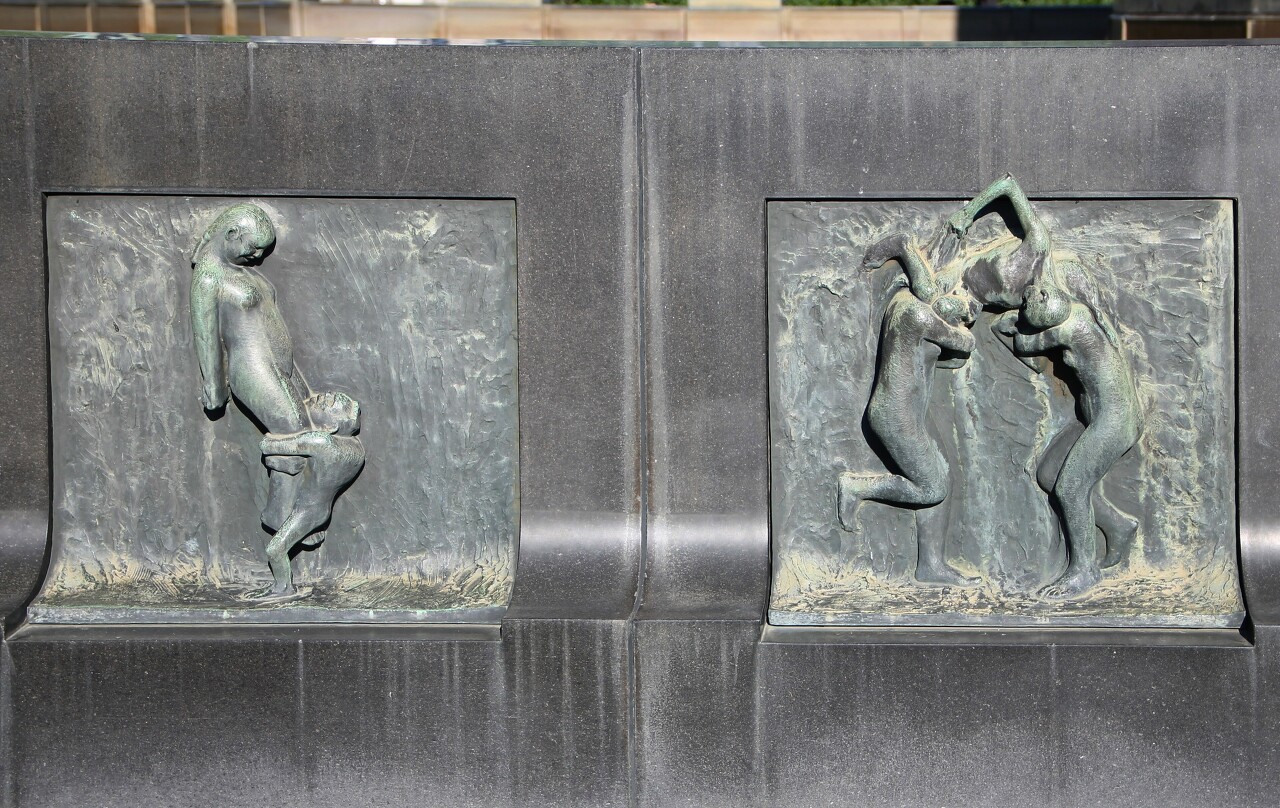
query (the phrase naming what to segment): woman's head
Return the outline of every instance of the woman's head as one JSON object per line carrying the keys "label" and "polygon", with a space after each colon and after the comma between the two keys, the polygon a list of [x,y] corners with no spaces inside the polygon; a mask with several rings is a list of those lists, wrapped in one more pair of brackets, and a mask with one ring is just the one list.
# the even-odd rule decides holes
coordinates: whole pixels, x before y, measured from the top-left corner
{"label": "woman's head", "polygon": [[193,265],[206,250],[214,250],[217,256],[228,263],[242,266],[259,263],[275,244],[275,229],[265,211],[254,203],[240,203],[225,209],[204,232],[193,255]]}
{"label": "woman's head", "polygon": [[1059,325],[1065,321],[1070,313],[1072,302],[1068,295],[1056,287],[1043,284],[1034,284],[1026,288],[1021,315],[1029,325],[1037,329],[1044,329]]}

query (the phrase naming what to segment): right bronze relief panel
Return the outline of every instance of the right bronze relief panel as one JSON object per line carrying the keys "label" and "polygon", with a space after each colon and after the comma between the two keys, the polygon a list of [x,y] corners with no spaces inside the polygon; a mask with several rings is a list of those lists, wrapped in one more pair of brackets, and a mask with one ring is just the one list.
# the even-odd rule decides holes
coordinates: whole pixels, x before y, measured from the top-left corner
{"label": "right bronze relief panel", "polygon": [[1243,619],[1236,550],[1234,366],[1234,214],[1229,199],[1160,199],[1028,200],[1015,178],[1005,175],[969,201],[770,202],[768,218],[773,581],[769,620],[776,625],[911,625],[1236,627]]}

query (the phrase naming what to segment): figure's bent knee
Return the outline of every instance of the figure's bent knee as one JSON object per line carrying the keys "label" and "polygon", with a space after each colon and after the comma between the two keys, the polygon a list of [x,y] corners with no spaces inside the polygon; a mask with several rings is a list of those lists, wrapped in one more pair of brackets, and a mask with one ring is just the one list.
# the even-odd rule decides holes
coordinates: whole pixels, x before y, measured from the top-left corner
{"label": "figure's bent knee", "polygon": [[931,507],[942,503],[950,493],[950,485],[945,475],[941,478],[927,481],[920,486],[920,505]]}
{"label": "figure's bent knee", "polygon": [[1054,493],[1057,498],[1064,506],[1069,507],[1076,504],[1080,507],[1092,507],[1089,499],[1098,479],[1086,478],[1071,474],[1065,469],[1059,477],[1057,484],[1054,488]]}

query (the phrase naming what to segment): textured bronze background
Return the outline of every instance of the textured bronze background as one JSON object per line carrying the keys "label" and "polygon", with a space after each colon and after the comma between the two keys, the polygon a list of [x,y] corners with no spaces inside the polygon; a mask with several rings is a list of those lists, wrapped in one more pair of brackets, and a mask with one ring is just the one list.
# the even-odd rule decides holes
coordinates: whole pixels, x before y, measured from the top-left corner
{"label": "textured bronze background", "polygon": [[48,208],[54,479],[53,558],[46,586],[30,613],[34,621],[314,620],[363,619],[462,621],[498,619],[510,597],[518,524],[515,204],[508,201],[253,198],[276,222],[277,245],[260,270],[274,283],[299,363],[314,389],[344,391],[360,400],[368,466],[337,504],[323,548],[296,558],[298,580],[316,588],[310,598],[283,606],[250,608],[244,597],[268,583],[259,515],[266,489],[257,428],[232,404],[222,419],[207,419],[198,399],[201,386],[188,324],[191,246],[230,198],[103,196],[51,196]]}
{"label": "textured bronze background", "polygon": [[[774,573],[770,621],[776,624],[915,624],[1236,626],[1244,616],[1236,566],[1233,318],[1234,224],[1230,202],[1215,200],[1037,201],[1057,247],[1088,260],[1135,371],[1148,425],[1138,445],[1113,467],[1102,483],[1109,497],[1141,523],[1129,561],[1104,573],[1103,581],[1080,598],[1053,604],[1034,592],[1061,571],[1062,555],[1051,547],[1056,522],[1048,498],[1035,482],[1035,464],[1049,439],[1077,416],[1067,376],[1033,374],[991,333],[992,314],[984,314],[971,330],[979,346],[962,369],[936,371],[930,412],[957,477],[947,554],[958,569],[981,580],[977,587],[924,587],[911,579],[915,555],[912,510],[873,502],[862,505],[862,531],[843,532],[835,518],[835,479],[840,470],[883,472],[886,467],[869,442],[863,418],[875,372],[877,340],[889,282],[901,271],[896,264],[865,272],[860,265],[866,247],[896,230],[930,236],[960,202],[770,203],[769,244]],[[982,245],[1004,233],[998,216],[990,216],[976,224],[964,244]]]}

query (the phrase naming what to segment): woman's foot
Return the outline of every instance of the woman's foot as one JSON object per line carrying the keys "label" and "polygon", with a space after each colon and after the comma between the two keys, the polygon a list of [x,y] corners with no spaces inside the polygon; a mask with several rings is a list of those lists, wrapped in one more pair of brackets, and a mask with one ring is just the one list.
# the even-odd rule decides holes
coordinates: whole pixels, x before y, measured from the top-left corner
{"label": "woman's foot", "polygon": [[274,586],[250,596],[246,600],[255,605],[274,605],[298,600],[311,595],[311,587],[300,589],[291,586],[283,590],[278,590]]}
{"label": "woman's foot", "polygon": [[952,586],[963,587],[975,585],[979,579],[965,575],[944,563],[930,564],[921,562],[917,566],[915,577],[917,583],[927,586]]}
{"label": "woman's foot", "polygon": [[1083,566],[1077,567],[1068,567],[1067,571],[1058,579],[1042,588],[1038,593],[1047,600],[1068,600],[1077,598],[1097,584],[1101,579],[1101,570],[1096,566]]}
{"label": "woman's foot", "polygon": [[1134,541],[1138,528],[1138,520],[1125,516],[1124,523],[1104,533],[1106,537],[1106,553],[1101,562],[1101,567],[1105,569],[1115,566],[1125,559]]}
{"label": "woman's foot", "polygon": [[844,530],[850,532],[856,532],[862,529],[857,517],[859,508],[864,499],[864,495],[880,475],[863,473],[844,472],[839,475],[838,488],[838,501],[837,506],[839,522]]}

